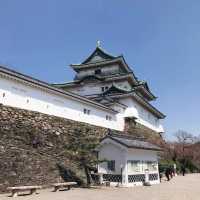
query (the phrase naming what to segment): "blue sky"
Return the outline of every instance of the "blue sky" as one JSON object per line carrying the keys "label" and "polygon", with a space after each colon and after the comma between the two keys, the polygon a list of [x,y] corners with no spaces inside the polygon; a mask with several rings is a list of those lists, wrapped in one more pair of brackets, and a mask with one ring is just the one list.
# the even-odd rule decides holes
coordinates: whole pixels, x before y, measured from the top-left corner
{"label": "blue sky", "polygon": [[100,40],[104,49],[115,55],[123,54],[127,62],[134,71],[138,78],[143,80],[147,80],[152,90],[159,98],[154,104],[163,112],[167,115],[165,122],[166,135],[169,139],[178,129],[183,129],[196,135],[200,133],[200,105],[200,58],[199,54],[200,50],[200,0],[125,0],[121,1],[113,0],[86,0],[82,1],[74,0],[36,0],[32,1],[22,0],[15,1],[11,0],[0,0],[0,63],[23,73],[28,74],[45,81],[50,82],[60,82],[72,80],[74,74],[68,65],[72,63],[78,63],[88,56],[95,47],[97,40]]}

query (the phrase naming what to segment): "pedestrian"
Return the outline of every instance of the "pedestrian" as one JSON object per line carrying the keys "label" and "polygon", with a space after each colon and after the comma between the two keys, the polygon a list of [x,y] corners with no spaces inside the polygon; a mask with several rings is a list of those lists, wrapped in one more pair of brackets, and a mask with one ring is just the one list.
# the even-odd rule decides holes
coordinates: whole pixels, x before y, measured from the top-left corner
{"label": "pedestrian", "polygon": [[166,176],[168,182],[170,179],[170,168],[168,168],[170,167],[166,168],[165,172],[165,176]]}
{"label": "pedestrian", "polygon": [[173,178],[173,170],[171,166],[169,169],[169,171],[171,179]]}
{"label": "pedestrian", "polygon": [[159,173],[160,183],[161,183],[163,175],[160,170]]}
{"label": "pedestrian", "polygon": [[185,166],[183,166],[181,167],[182,175],[185,176],[185,172],[186,172]]}

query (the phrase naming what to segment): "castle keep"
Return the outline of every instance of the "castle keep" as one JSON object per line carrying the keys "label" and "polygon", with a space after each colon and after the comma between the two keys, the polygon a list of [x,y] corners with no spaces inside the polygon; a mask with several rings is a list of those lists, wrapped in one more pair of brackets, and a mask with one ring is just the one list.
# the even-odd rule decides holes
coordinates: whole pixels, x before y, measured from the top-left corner
{"label": "castle keep", "polygon": [[[122,121],[122,126],[125,126],[125,122],[132,120],[148,129],[152,130],[156,133],[160,133],[164,132],[163,128],[160,121],[165,118],[165,115],[163,114],[151,104],[151,101],[155,101],[156,99],[155,95],[151,91],[147,83],[147,82],[139,80],[135,75],[131,68],[127,64],[123,56],[113,56],[107,53],[101,48],[97,46],[90,56],[86,59],[80,64],[72,64],[71,66],[76,73],[76,75],[73,82],[71,82],[60,84],[53,85],[66,91],[70,91],[76,94],[78,94],[96,102],[100,103],[118,112],[116,115],[124,119]],[[108,114],[105,119],[112,122],[114,118]],[[125,127],[121,129],[125,130]]]}

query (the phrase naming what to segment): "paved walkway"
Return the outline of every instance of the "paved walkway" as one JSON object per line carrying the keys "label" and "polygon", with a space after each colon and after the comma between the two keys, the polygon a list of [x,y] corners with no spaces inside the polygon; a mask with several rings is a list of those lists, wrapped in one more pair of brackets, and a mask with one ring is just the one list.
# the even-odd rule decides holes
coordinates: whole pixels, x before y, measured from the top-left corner
{"label": "paved walkway", "polygon": [[[170,182],[164,181],[160,184],[149,187],[146,186],[130,188],[108,188],[110,187],[99,189],[85,189],[75,188],[69,191],[62,191],[54,193],[49,189],[40,191],[40,194],[36,195],[20,196],[13,199],[18,200],[63,200],[67,199],[74,200],[200,200],[200,174],[190,174],[192,175],[180,176],[173,178]],[[8,200],[13,198],[8,197],[8,194],[0,195],[0,200]]]}

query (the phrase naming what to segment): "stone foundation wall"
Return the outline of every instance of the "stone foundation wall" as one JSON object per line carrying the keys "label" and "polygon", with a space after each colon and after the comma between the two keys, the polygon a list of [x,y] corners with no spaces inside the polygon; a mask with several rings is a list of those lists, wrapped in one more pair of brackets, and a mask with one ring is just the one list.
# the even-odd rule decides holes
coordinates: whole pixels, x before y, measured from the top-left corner
{"label": "stone foundation wall", "polygon": [[[70,180],[70,177],[76,178],[77,182],[81,182],[83,174],[77,167],[75,163],[70,162],[64,153],[66,150],[65,146],[68,142],[68,138],[69,134],[73,134],[74,130],[78,127],[100,138],[104,136],[108,131],[106,128],[99,127],[53,116],[47,115],[40,113],[6,106],[0,105],[0,192],[4,192],[7,186],[20,185],[31,185],[36,184],[43,185],[47,185],[56,181],[61,177],[66,180]],[[133,126],[133,122],[129,122],[129,134],[144,134],[144,132],[137,127]]]}
{"label": "stone foundation wall", "polygon": [[[73,133],[74,129],[78,127],[91,133],[97,135],[97,137],[101,137],[105,135],[107,131],[105,128],[95,126],[70,120],[60,118],[39,113],[0,105],[0,191],[4,191],[7,186],[18,185],[47,184],[55,182],[59,178],[61,173],[66,175],[72,171],[76,173],[80,173],[75,164],[71,163],[69,159],[65,155],[65,146],[68,141],[68,135]],[[69,168],[69,171],[65,170]]]}
{"label": "stone foundation wall", "polygon": [[136,122],[135,119],[131,118],[126,118],[125,121],[125,127],[124,132],[128,134],[133,135],[136,137],[140,138],[140,137],[144,138],[144,140],[151,142],[155,144],[162,145],[162,144],[164,141],[161,134],[154,131]]}

